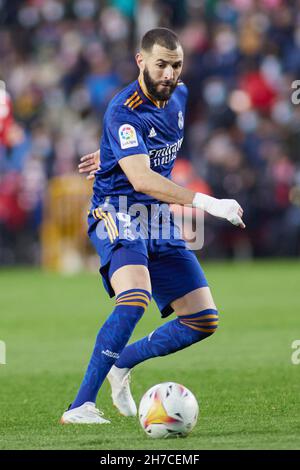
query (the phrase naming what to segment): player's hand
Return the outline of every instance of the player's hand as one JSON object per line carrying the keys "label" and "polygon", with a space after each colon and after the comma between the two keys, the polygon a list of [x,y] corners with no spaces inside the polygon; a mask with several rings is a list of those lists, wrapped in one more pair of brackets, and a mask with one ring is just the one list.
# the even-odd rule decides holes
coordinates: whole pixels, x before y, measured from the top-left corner
{"label": "player's hand", "polygon": [[91,180],[93,179],[96,172],[100,167],[100,149],[95,152],[81,157],[80,162],[82,162],[78,165],[79,173],[89,173],[86,177],[87,180]]}
{"label": "player's hand", "polygon": [[245,225],[242,219],[243,214],[243,210],[236,200],[230,199],[217,199],[213,201],[210,207],[210,213],[215,216],[219,217],[224,218],[234,225],[238,226],[244,229]]}
{"label": "player's hand", "polygon": [[226,219],[232,224],[244,229],[245,225],[242,219],[243,214],[243,210],[236,200],[230,199],[217,199],[213,197],[200,193],[196,193],[193,202],[193,206],[200,208],[204,210],[214,216]]}

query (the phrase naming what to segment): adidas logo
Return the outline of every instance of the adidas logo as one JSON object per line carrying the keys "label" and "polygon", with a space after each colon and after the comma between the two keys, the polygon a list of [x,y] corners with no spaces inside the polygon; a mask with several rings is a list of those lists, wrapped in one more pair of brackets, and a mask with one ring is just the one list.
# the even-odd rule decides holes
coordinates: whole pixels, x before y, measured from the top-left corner
{"label": "adidas logo", "polygon": [[119,358],[119,354],[117,353],[115,353],[106,349],[106,351],[102,350],[101,352],[103,352],[101,353],[107,356],[112,358],[117,359]]}
{"label": "adidas logo", "polygon": [[157,135],[155,130],[154,127],[152,127],[148,136],[149,137],[155,137]]}

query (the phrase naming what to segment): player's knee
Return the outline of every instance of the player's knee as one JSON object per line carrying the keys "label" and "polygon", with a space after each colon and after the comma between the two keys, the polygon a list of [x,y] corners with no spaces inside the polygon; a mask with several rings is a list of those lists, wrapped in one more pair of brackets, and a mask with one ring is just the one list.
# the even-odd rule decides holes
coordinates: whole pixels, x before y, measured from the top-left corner
{"label": "player's knee", "polygon": [[142,310],[142,314],[146,310],[151,300],[151,293],[146,290],[138,288],[134,288],[123,292],[116,296],[116,306],[123,306],[127,308],[131,307],[137,309]]}
{"label": "player's knee", "polygon": [[218,311],[214,309],[207,309],[197,313],[190,315],[186,315],[178,317],[181,324],[183,324],[188,327],[198,332],[203,335],[210,336],[215,333],[218,327],[219,321]]}

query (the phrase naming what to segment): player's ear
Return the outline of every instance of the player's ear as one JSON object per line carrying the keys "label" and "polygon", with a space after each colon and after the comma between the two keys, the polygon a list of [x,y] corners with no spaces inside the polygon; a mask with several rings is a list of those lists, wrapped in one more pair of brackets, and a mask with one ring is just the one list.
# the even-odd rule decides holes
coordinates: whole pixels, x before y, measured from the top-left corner
{"label": "player's ear", "polygon": [[142,52],[137,52],[136,57],[135,55],[136,62],[140,70],[140,71],[144,71],[145,66],[145,62],[144,57]]}

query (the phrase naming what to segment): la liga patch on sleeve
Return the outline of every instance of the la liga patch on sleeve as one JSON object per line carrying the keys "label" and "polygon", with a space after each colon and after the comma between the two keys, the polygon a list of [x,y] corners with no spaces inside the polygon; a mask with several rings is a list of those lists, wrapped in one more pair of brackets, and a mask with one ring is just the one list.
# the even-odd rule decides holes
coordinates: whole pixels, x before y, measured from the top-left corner
{"label": "la liga patch on sleeve", "polygon": [[132,125],[128,124],[123,124],[119,129],[119,136],[120,144],[122,149],[125,149],[138,146],[138,141],[136,131],[134,127]]}

